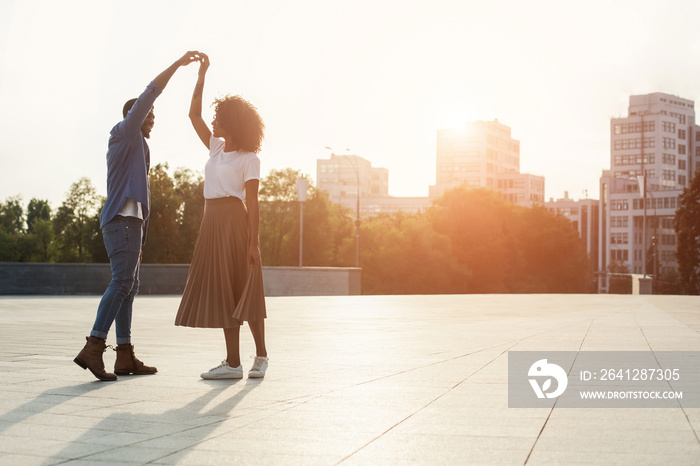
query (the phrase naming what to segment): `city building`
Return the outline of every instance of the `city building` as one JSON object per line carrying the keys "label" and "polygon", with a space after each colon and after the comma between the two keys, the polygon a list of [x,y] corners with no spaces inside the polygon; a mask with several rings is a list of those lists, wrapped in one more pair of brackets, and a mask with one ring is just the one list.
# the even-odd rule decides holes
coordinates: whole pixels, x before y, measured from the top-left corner
{"label": "city building", "polygon": [[436,156],[436,184],[430,187],[430,198],[440,197],[446,191],[459,186],[486,187],[495,189],[508,201],[525,206],[544,203],[544,177],[520,173],[520,142],[511,137],[511,129],[497,120],[491,121],[480,121],[472,122],[459,129],[443,129],[437,131]]}
{"label": "city building", "polygon": [[566,191],[564,197],[556,200],[552,199],[544,204],[545,206],[552,214],[564,216],[571,222],[573,227],[577,232],[586,245],[587,252],[593,264],[594,270],[598,270],[599,248],[599,200],[587,199],[576,200],[569,198],[568,193]]}
{"label": "city building", "polygon": [[360,196],[360,204],[359,211],[361,217],[376,215],[380,213],[395,213],[401,211],[409,213],[415,213],[423,211],[432,204],[428,197],[394,197],[388,195],[388,170],[384,168],[372,167],[371,162],[356,155],[341,155],[331,154],[330,159],[317,159],[317,184],[318,188],[327,192],[331,202],[337,203],[356,210],[358,198],[358,185]]}
{"label": "city building", "polygon": [[628,117],[612,118],[610,123],[611,145],[611,169],[603,171],[600,181],[599,235],[602,240],[599,252],[599,291],[606,292],[604,275],[612,270],[637,274],[660,275],[677,268],[674,220],[680,194],[689,184],[700,160],[700,132],[695,124],[694,101],[658,92],[650,94],[629,97]]}

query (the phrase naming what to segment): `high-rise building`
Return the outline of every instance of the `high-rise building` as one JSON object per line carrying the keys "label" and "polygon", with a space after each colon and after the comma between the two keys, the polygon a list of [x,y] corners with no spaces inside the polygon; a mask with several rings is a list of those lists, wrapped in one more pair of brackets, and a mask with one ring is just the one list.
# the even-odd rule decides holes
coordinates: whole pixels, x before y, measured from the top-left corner
{"label": "high-rise building", "polygon": [[440,197],[446,191],[458,186],[487,187],[497,190],[508,201],[527,206],[544,203],[544,177],[520,173],[520,142],[511,137],[511,129],[497,120],[472,122],[459,129],[445,129],[437,131],[436,160],[436,184],[430,187],[430,198]]}
{"label": "high-rise building", "polygon": [[595,271],[598,270],[598,259],[599,239],[598,235],[599,209],[599,200],[585,199],[576,200],[569,198],[568,193],[566,191],[564,197],[556,200],[552,199],[544,204],[545,206],[552,214],[564,216],[572,223],[572,227],[578,232],[580,237],[586,245],[586,249]]}
{"label": "high-rise building", "polygon": [[423,197],[414,197],[410,198],[394,197],[388,195],[388,172],[386,168],[373,167],[370,161],[356,155],[341,155],[331,154],[330,159],[317,159],[317,178],[318,188],[327,192],[331,202],[337,203],[356,210],[358,198],[357,194],[359,185],[360,201],[359,213],[361,217],[387,213],[394,213],[400,211],[414,213],[422,211],[430,206],[430,199]]}
{"label": "high-rise building", "polygon": [[[659,275],[677,268],[674,220],[680,194],[689,184],[700,160],[700,132],[695,124],[694,101],[658,92],[630,97],[628,117],[612,118],[610,123],[611,145],[611,169],[604,171],[600,181],[600,216],[599,227],[601,242],[599,254],[599,274],[601,278],[612,269],[636,274]],[[605,280],[599,280],[599,291],[606,291]]]}
{"label": "high-rise building", "polygon": [[388,196],[388,170],[384,168],[373,167],[370,161],[356,155],[341,155],[331,154],[331,159],[317,159],[317,174],[318,188],[327,191],[331,201],[341,203],[345,198],[356,199],[359,187],[360,197],[381,196]]}

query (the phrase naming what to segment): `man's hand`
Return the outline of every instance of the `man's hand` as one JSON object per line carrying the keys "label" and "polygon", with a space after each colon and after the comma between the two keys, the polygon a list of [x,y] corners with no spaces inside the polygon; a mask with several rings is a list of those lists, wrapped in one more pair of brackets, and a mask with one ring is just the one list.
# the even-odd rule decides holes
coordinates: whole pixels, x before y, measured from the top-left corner
{"label": "man's hand", "polygon": [[186,66],[191,63],[196,61],[200,61],[202,53],[195,51],[189,51],[176,61],[169,67],[158,75],[153,81],[162,91],[166,86],[173,75],[180,66]]}
{"label": "man's hand", "polygon": [[197,51],[189,51],[176,61],[178,66],[186,66],[193,62],[197,61],[201,61],[201,56],[204,55]]}

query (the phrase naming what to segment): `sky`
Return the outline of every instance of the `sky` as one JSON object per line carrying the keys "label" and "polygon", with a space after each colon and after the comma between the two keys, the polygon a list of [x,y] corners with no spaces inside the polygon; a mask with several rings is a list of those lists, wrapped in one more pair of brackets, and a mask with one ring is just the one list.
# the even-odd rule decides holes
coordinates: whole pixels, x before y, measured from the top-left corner
{"label": "sky", "polygon": [[[664,0],[500,1],[271,0],[258,2],[197,0],[101,1],[3,0],[0,4],[0,201],[21,194],[24,205],[32,198],[47,199],[56,210],[74,182],[89,177],[100,195],[106,194],[106,153],[109,130],[120,120],[123,102],[138,95],[154,77],[188,50],[204,51],[211,59],[204,94],[204,119],[209,122],[213,113],[206,103],[225,94],[240,94],[257,107],[267,126],[261,155],[263,176],[272,169],[295,168],[316,178],[316,160],[334,154],[357,154],[388,170],[390,196],[427,196],[429,186],[435,183],[436,129],[458,127],[469,121],[496,119],[510,127],[521,148],[521,172],[545,176],[545,198],[598,198],[598,178],[610,164],[610,118],[626,116],[629,95],[664,92],[700,101],[700,2]],[[155,104],[156,124],[149,141],[152,164],[168,163],[170,173],[181,167],[202,172],[208,155],[186,118],[198,67],[194,64],[178,70]]]}

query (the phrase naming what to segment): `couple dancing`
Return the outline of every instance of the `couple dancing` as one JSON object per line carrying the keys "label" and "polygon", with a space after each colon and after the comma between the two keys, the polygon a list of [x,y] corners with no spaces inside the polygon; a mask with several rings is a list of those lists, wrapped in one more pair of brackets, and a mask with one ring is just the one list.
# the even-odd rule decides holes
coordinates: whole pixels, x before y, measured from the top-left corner
{"label": "couple dancing", "polygon": [[[112,278],[99,304],[93,328],[84,347],[73,361],[84,369],[88,369],[101,381],[114,381],[118,375],[153,374],[158,370],[136,358],[131,340],[131,326],[133,302],[139,286],[139,270],[149,217],[150,197],[148,178],[150,151],[146,141],[154,125],[153,105],[177,69],[199,61],[199,70],[188,116],[196,133],[210,153],[205,166],[205,209],[185,289],[175,321],[176,326],[223,328],[228,357],[221,364],[200,375],[206,379],[239,379],[244,376],[238,347],[241,322],[247,321],[255,342],[256,356],[247,377],[263,378],[268,365],[264,327],[266,312],[259,244],[259,219],[258,196],[260,169],[259,151],[263,137],[264,125],[255,107],[239,96],[227,96],[214,101],[215,114],[211,131],[201,116],[203,88],[210,59],[202,52],[187,52],[153,80],[138,98],[127,101],[123,109],[123,119],[110,132],[107,156],[107,199],[102,211],[100,222],[105,246],[109,256]],[[103,355],[107,348],[106,340],[111,324],[115,323],[117,354],[113,374],[105,370]]]}

